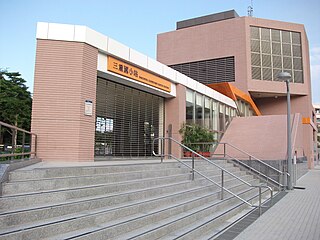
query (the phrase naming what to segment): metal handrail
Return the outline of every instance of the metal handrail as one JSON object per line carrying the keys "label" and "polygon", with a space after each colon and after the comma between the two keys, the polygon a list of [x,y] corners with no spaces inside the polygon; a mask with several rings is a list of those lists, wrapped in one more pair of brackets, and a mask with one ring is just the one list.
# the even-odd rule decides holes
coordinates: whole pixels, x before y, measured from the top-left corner
{"label": "metal handrail", "polygon": [[[11,146],[12,145],[11,153],[8,153],[0,154],[0,158],[5,157],[11,157],[12,160],[15,156],[21,156],[30,155],[31,157],[32,153],[36,159],[37,155],[37,136],[36,134],[18,127],[0,121],[0,135],[2,126],[8,128],[13,129],[12,140]],[[15,150],[17,146],[16,145],[14,139],[17,135],[18,131],[22,132],[23,133],[22,144],[22,153],[14,153]],[[30,136],[30,151],[26,152],[24,152],[25,140],[25,134],[29,134]],[[32,136],[34,136],[34,151],[32,151]]]}
{"label": "metal handrail", "polygon": [[[221,142],[222,143],[218,143],[221,144],[228,145],[237,150],[256,160],[266,166],[270,168],[279,173],[283,174],[285,173],[281,171],[268,164],[267,164],[254,156],[241,149],[240,149],[237,147],[229,143]],[[224,146],[224,150],[226,149]]]}
{"label": "metal handrail", "polygon": [[246,164],[240,160],[227,154],[225,155],[227,156],[232,160],[237,161],[239,164],[240,165],[244,166],[251,171],[255,172],[256,174],[261,176],[267,179],[267,184],[269,180],[271,182],[275,185],[278,185],[280,190],[281,189],[286,186],[284,185],[279,182],[278,182],[275,180],[266,175],[254,168]]}
{"label": "metal handrail", "polygon": [[[223,199],[223,191],[225,191],[232,195],[251,207],[259,207],[261,214],[261,195],[262,193],[261,188],[265,188],[269,190],[270,192],[271,197],[270,205],[272,205],[273,193],[273,191],[271,187],[262,185],[253,185],[235,175],[227,170],[206,158],[174,139],[170,137],[158,137],[153,140],[153,146],[154,146],[155,141],[165,140],[169,140],[174,142],[180,146],[182,148],[187,150],[191,152],[193,157],[192,160],[192,167],[183,162],[179,159],[171,154],[164,154],[163,151],[163,143],[161,146],[161,154],[157,154],[153,148],[153,155],[159,157],[161,157],[161,162],[163,162],[163,158],[166,157],[170,157],[176,160],[185,166],[192,170],[192,178],[194,181],[194,172],[195,172],[212,183],[221,188],[221,199]],[[224,187],[224,172],[252,188],[259,188],[259,204],[258,206],[250,203],[236,194]],[[194,168],[194,156],[197,156],[218,168],[221,170],[221,185],[206,176],[198,171]]]}
{"label": "metal handrail", "polygon": [[[225,158],[226,154],[227,156],[239,162],[241,162],[241,164],[245,165],[249,168],[253,170],[257,170],[245,164],[238,159],[227,154],[226,150],[226,145],[230,146],[231,147],[248,156],[250,161],[251,160],[254,159],[254,160],[271,169],[274,171],[278,172],[281,175],[288,175],[286,176],[290,177],[290,174],[287,172],[283,172],[276,168],[264,162],[256,157],[241,149],[229,143],[223,142],[217,144],[223,144],[223,154]],[[279,183],[281,182],[276,182],[276,184],[282,187],[285,187],[286,185]],[[271,178],[265,175],[270,181]],[[272,180],[276,181],[273,179],[272,179]],[[260,175],[262,175],[261,173]]]}

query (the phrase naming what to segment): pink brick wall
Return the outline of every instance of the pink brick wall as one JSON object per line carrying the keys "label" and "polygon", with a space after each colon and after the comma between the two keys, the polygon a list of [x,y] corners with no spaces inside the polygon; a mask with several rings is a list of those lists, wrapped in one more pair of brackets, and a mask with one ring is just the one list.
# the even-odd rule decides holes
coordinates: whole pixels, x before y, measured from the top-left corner
{"label": "pink brick wall", "polygon": [[[284,96],[286,93],[286,83],[256,80],[251,80],[251,59],[250,36],[250,26],[255,26],[301,32],[301,37],[304,72],[304,84],[290,84],[290,91],[295,96],[292,100],[292,113],[301,113],[302,117],[311,117],[312,110],[310,72],[310,66],[308,41],[303,24],[290,23],[271,20],[248,17],[241,17],[232,19],[200,25],[159,34],[157,40],[157,59],[161,62],[168,65],[229,56],[235,56],[235,86],[245,92],[252,94],[257,98],[254,99],[259,109],[263,115],[267,115],[286,114],[286,102],[284,98],[278,97],[277,99],[273,96]],[[309,167],[312,168],[313,164],[313,144],[312,140],[313,132],[311,125],[303,125],[301,134],[303,139],[304,150],[308,159]],[[259,94],[263,95],[264,98],[259,98]]]}
{"label": "pink brick wall", "polygon": [[86,99],[93,101],[93,105],[95,108],[96,88],[97,62],[98,49],[83,43],[47,40],[37,40],[37,46],[34,88],[32,119],[32,131],[38,134],[38,157],[45,161],[93,161],[94,155],[95,110],[93,107],[93,116],[84,116],[84,103]]}
{"label": "pink brick wall", "polygon": [[235,56],[236,74],[236,86],[243,91],[247,91],[247,82],[245,81],[248,77],[247,64],[248,53],[250,58],[250,52],[246,51],[246,31],[244,18],[238,18],[212,23],[211,23],[164,33],[158,35],[157,40],[157,60],[167,65],[204,60],[229,56]]}
{"label": "pink brick wall", "polygon": [[[178,84],[176,90],[177,97],[175,98],[165,99],[165,129],[166,133],[165,136],[168,137],[168,133],[167,132],[169,124],[173,125],[172,126],[172,137],[176,140],[181,142],[182,138],[180,134],[179,135],[179,131],[184,121],[185,123],[186,113],[186,87],[180,84]],[[172,154],[177,157],[181,157],[182,150],[181,149],[177,144],[173,143],[172,144]]]}
{"label": "pink brick wall", "polygon": [[[233,119],[221,141],[224,142],[229,143],[254,156],[262,160],[285,160],[287,157],[287,138],[286,115],[272,115],[268,116],[251,117],[241,118],[237,118]],[[301,138],[301,134],[303,126],[301,122],[301,114],[292,115],[292,122],[294,116],[296,121],[291,124],[295,127],[292,131],[292,153],[297,150],[298,154],[298,157],[302,157],[306,153],[303,149],[303,142]],[[227,146],[227,152],[230,156],[240,158],[238,159],[247,158],[247,156],[239,151]],[[220,144],[215,153],[223,153],[223,148]]]}

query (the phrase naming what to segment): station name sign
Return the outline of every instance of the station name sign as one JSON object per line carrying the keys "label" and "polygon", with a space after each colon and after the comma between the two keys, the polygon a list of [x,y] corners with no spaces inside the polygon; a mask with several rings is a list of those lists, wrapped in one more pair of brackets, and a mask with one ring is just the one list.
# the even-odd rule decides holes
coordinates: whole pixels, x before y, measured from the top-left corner
{"label": "station name sign", "polygon": [[143,70],[132,65],[122,61],[114,58],[110,56],[108,56],[108,71],[110,71],[129,78],[146,84],[165,91],[167,92],[171,92],[171,85],[170,81],[168,81],[162,78],[150,73]]}

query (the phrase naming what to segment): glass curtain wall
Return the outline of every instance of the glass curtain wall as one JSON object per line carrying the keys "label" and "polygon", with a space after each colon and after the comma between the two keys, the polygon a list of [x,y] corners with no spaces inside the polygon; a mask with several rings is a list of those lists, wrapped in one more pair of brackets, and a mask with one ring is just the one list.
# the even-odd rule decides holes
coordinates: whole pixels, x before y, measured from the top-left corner
{"label": "glass curtain wall", "polygon": [[211,130],[220,136],[226,129],[231,122],[232,118],[236,116],[236,109],[233,108],[206,96],[192,90],[187,89],[186,96],[186,123],[188,124],[195,123],[203,126]]}
{"label": "glass curtain wall", "polygon": [[254,116],[256,115],[250,105],[242,100],[238,99],[236,103],[237,103],[238,109],[241,117],[245,117]]}
{"label": "glass curtain wall", "polygon": [[194,92],[187,89],[186,94],[186,123],[189,124],[193,123],[194,116],[194,105],[195,107],[194,100]]}
{"label": "glass curtain wall", "polygon": [[196,112],[195,119],[196,124],[203,125],[203,98],[204,96],[198,93],[196,93],[196,110],[195,108]]}
{"label": "glass curtain wall", "polygon": [[225,130],[225,105],[223,104],[219,104],[219,130],[220,132],[224,132]]}
{"label": "glass curtain wall", "polygon": [[210,115],[211,111],[210,109],[211,105],[211,101],[213,100],[209,99],[211,98],[205,97],[204,106],[204,126],[209,129],[210,129],[211,113]]}

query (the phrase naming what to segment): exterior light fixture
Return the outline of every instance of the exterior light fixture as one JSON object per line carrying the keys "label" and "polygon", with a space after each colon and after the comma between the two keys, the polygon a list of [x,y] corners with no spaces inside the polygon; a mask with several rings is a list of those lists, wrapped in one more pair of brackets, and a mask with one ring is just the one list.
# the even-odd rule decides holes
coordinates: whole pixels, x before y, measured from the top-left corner
{"label": "exterior light fixture", "polygon": [[293,189],[292,182],[293,173],[292,154],[291,133],[291,113],[290,92],[289,85],[291,77],[291,74],[287,72],[280,72],[277,77],[279,79],[286,82],[287,96],[287,170],[289,174],[287,182],[288,187],[287,185],[288,190],[292,190]]}

